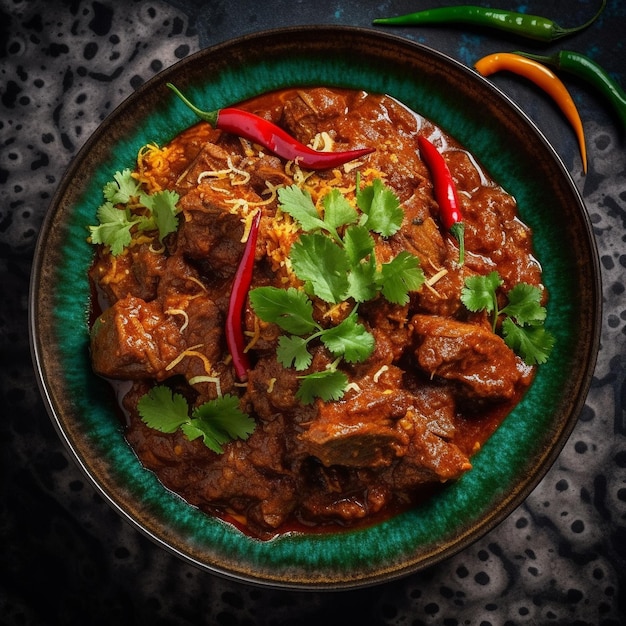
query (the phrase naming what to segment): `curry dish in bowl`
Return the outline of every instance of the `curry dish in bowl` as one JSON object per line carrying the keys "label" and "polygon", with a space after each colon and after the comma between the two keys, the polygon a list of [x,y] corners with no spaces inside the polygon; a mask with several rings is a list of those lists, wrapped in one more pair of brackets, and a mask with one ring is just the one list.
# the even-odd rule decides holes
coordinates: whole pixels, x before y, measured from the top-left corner
{"label": "curry dish in bowl", "polygon": [[[110,381],[118,397],[126,438],[145,468],[155,472],[162,484],[192,505],[264,540],[292,531],[318,532],[374,524],[415,505],[471,469],[473,456],[522,397],[552,345],[542,325],[548,295],[533,250],[531,229],[520,220],[515,199],[491,178],[475,157],[439,127],[390,96],[344,88],[285,88],[248,100],[238,106],[280,126],[301,142],[323,152],[369,148],[376,150],[338,166],[314,170],[281,158],[253,142],[200,121],[163,145],[149,144],[140,149],[134,171],[117,172],[105,189],[99,224],[90,227],[97,254],[88,274],[93,288],[90,348],[93,371]],[[463,235],[447,226],[432,166],[424,156],[424,138],[439,151],[455,184]],[[240,330],[241,346],[227,335]],[[165,230],[153,217],[166,214]],[[243,269],[249,273],[249,283],[239,281]]]}

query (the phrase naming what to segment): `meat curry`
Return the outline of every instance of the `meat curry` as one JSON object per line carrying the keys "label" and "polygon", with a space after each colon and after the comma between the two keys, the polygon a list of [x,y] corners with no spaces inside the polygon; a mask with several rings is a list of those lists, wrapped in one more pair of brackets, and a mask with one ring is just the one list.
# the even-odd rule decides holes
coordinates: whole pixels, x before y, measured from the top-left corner
{"label": "meat curry", "polygon": [[[122,253],[113,255],[109,246],[99,245],[89,275],[94,288],[91,351],[94,371],[117,385],[127,440],[144,466],[155,473],[163,485],[197,507],[263,539],[296,529],[318,530],[369,524],[407,508],[471,469],[471,458],[516,404],[532,380],[535,368],[517,355],[495,331],[485,311],[471,312],[461,301],[465,279],[498,271],[503,293],[521,282],[538,288],[546,301],[539,262],[533,257],[531,231],[519,218],[515,199],[494,182],[471,155],[441,129],[388,96],[322,87],[284,90],[243,102],[242,107],[278,124],[302,142],[327,151],[375,146],[375,152],[341,167],[312,172],[277,157],[243,139],[199,122],[162,147],[148,145],[140,151],[133,175],[143,193],[177,192],[178,227],[162,240],[150,229],[138,231]],[[398,231],[389,236],[371,233],[379,264],[405,251],[417,258],[425,281],[400,304],[379,295],[365,302],[323,302],[295,272],[289,254],[303,232],[296,220],[280,207],[279,190],[294,186],[306,192],[321,213],[322,199],[334,188],[355,208],[357,192],[377,179],[394,192],[404,213]],[[232,285],[255,216],[260,213],[250,293],[261,287],[291,288],[310,294],[315,324],[325,330],[352,315],[374,340],[367,359],[337,362],[325,344],[312,337],[307,346],[311,361],[305,369],[284,366],[276,352],[284,332],[276,323],[262,319],[247,298],[241,320],[249,365],[246,380],[238,380],[224,334]],[[186,399],[191,409],[224,396],[234,397],[239,410],[253,421],[252,431],[224,443],[219,453],[180,429],[167,433],[149,426],[140,413],[141,400],[156,386],[164,386]],[[441,151],[456,183],[465,225],[465,258],[460,265],[458,243],[442,227],[431,176],[416,145],[419,134],[429,138]],[[342,372],[348,383],[336,399],[303,401],[298,392],[304,375],[334,368]]]}

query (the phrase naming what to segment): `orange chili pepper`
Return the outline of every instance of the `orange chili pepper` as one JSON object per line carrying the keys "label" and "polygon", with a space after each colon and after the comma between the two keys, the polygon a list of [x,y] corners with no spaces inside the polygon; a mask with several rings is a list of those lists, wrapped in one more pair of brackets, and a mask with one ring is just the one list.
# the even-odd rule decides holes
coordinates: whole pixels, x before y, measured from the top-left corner
{"label": "orange chili pepper", "polygon": [[586,146],[583,125],[576,106],[569,92],[561,80],[546,66],[532,59],[513,53],[496,53],[485,56],[474,64],[474,68],[485,77],[499,71],[509,71],[525,77],[533,82],[553,98],[574,129],[578,140],[582,160],[583,172],[587,173],[587,161]]}

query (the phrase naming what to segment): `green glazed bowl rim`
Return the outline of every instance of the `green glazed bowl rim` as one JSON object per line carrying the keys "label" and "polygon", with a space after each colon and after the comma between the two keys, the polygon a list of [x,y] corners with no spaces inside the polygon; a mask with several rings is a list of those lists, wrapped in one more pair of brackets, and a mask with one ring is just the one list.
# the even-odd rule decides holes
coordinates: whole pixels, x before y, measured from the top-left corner
{"label": "green glazed bowl rim", "polygon": [[[599,345],[601,313],[600,276],[597,249],[584,203],[563,163],[534,123],[498,88],[458,61],[420,44],[368,28],[318,26],[277,29],[251,34],[199,51],[158,74],[119,105],[87,141],[69,167],[51,203],[40,233],[31,274],[29,325],[33,360],[42,396],[53,423],[68,452],[105,500],[124,518],[160,546],[204,570],[244,582],[290,589],[337,590],[375,584],[412,573],[452,556],[488,532],[514,510],[537,485],[557,457],[582,410],[591,381]],[[556,348],[520,404],[474,458],[474,469],[422,506],[369,528],[322,534],[290,534],[265,543],[248,537],[225,523],[201,513],[161,486],[152,473],[143,469],[125,441],[109,386],[90,372],[88,350],[89,290],[86,275],[93,253],[86,239],[104,184],[115,170],[132,166],[139,147],[151,141],[164,142],[197,120],[164,86],[171,81],[207,109],[230,105],[258,94],[289,86],[326,85],[387,93],[441,126],[474,154],[496,180],[517,198],[522,219],[534,229],[536,248],[549,292],[548,327],[557,337]]]}

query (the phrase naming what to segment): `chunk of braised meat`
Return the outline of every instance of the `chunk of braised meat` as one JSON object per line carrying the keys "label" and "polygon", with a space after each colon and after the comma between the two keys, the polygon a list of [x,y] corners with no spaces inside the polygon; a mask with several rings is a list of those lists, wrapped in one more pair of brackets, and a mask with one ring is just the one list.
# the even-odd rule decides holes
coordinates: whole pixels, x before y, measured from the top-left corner
{"label": "chunk of braised meat", "polygon": [[293,183],[293,179],[286,174],[283,161],[274,155],[262,154],[260,156],[248,157],[242,160],[238,167],[247,171],[250,175],[250,186],[260,195],[264,197],[268,190],[268,183],[274,186],[288,186]]}
{"label": "chunk of braised meat", "polygon": [[419,366],[430,376],[445,379],[459,384],[459,391],[468,397],[498,401],[513,398],[524,377],[526,369],[521,361],[499,336],[494,333],[487,327],[438,316],[416,315],[411,320],[411,325],[414,331],[415,353]]}
{"label": "chunk of braised meat", "polygon": [[300,516],[305,521],[309,520],[315,524],[337,522],[347,524],[364,519],[381,511],[393,501],[394,495],[389,486],[381,482],[376,473],[379,470],[351,469],[339,466],[326,467],[313,457],[308,457],[299,469],[299,474],[306,479],[301,486],[301,501],[299,507]]}
{"label": "chunk of braised meat", "polygon": [[164,308],[180,308],[181,300],[188,300],[207,294],[207,289],[202,280],[201,276],[195,267],[185,259],[181,253],[165,257],[163,270],[156,294],[163,304]]}
{"label": "chunk of braised meat", "polygon": [[286,101],[284,105],[281,122],[287,130],[305,144],[309,143],[319,131],[320,123],[345,115],[347,107],[347,101],[344,95],[337,93],[325,88],[317,88],[304,91],[299,91],[296,96]]}
{"label": "chunk of braised meat", "polygon": [[131,420],[125,435],[146,468],[157,473],[162,483],[193,505],[208,511],[230,511],[245,517],[252,528],[262,533],[278,527],[284,522],[297,504],[298,500],[293,476],[283,467],[283,446],[281,434],[285,427],[280,418],[259,425],[243,447],[239,442],[230,442],[224,445],[224,453],[220,455],[210,450],[198,439],[191,441],[179,430],[171,434],[164,434],[147,427],[132,408],[141,396],[149,390],[146,386],[140,384],[125,397],[125,403],[130,410]]}
{"label": "chunk of braised meat", "polygon": [[468,311],[463,305],[460,298],[465,279],[469,274],[466,267],[462,272],[453,267],[448,266],[441,271],[431,286],[425,286],[419,291],[411,295],[412,309],[417,312],[446,317],[454,317],[461,318],[466,317]]}
{"label": "chunk of braised meat", "polygon": [[[426,275],[435,274],[446,260],[447,246],[441,234],[439,225],[429,216],[417,218],[412,222],[406,223],[404,227],[390,238],[376,237],[375,242],[375,248],[376,258],[384,262],[388,261],[404,250],[419,258]],[[407,217],[404,222],[408,222]]]}
{"label": "chunk of braised meat", "polygon": [[408,344],[411,331],[408,324],[408,306],[404,306],[393,304],[382,298],[373,301],[362,303],[359,309],[359,314],[367,324],[369,332],[373,333],[375,340],[375,349],[370,358],[365,362],[364,367],[369,369],[372,363],[376,363],[380,366],[394,362],[400,359]]}
{"label": "chunk of braised meat", "polygon": [[186,213],[186,218],[182,220],[178,230],[176,242],[173,252],[183,254],[186,259],[193,262],[205,279],[213,284],[232,280],[244,247],[241,241],[244,229],[240,217],[225,210],[223,197],[206,186],[200,186],[183,197],[180,202]]}
{"label": "chunk of braised meat", "polygon": [[[244,516],[251,527],[266,530],[276,528],[284,522],[297,504],[298,500],[295,480],[289,469],[284,467],[284,452],[282,435],[286,426],[278,416],[274,421],[260,423],[242,447],[237,442],[226,444],[224,454],[212,458],[193,487],[188,483],[192,503],[202,507],[216,508],[221,505]],[[194,461],[192,457],[189,461],[189,469],[194,468]]]}
{"label": "chunk of braised meat", "polygon": [[[187,347],[198,346],[210,363],[202,363],[198,359],[196,365],[197,372],[192,372],[192,367],[185,368],[185,372],[194,375],[208,375],[209,365],[214,366],[221,360],[225,342],[223,336],[224,317],[228,299],[228,293],[221,290],[209,291],[194,266],[187,262],[183,255],[176,254],[167,259],[157,293],[157,297],[161,303],[164,313],[177,319]],[[180,368],[176,368],[174,372],[178,372]]]}
{"label": "chunk of braised meat", "polygon": [[[260,419],[265,420],[272,420],[277,414],[288,416],[291,424],[296,428],[300,430],[306,427],[317,415],[318,409],[315,403],[303,404],[296,395],[301,383],[300,376],[315,371],[323,371],[331,362],[330,355],[319,346],[312,348],[313,358],[310,370],[298,371],[293,368],[285,368],[277,361],[275,349],[261,356],[249,373],[247,389],[243,399],[250,404]],[[288,447],[292,444],[297,448],[297,443],[294,442],[295,437],[285,435]],[[294,456],[300,456],[300,451],[290,449],[289,455]]]}
{"label": "chunk of braised meat", "polygon": [[247,336],[254,337],[253,349],[251,350],[251,354],[263,354],[267,352],[275,352],[278,339],[282,331],[276,324],[272,323],[264,322],[257,317],[256,314],[248,302],[243,313],[243,324],[244,332]]}
{"label": "chunk of braised meat", "polygon": [[[175,305],[164,310],[165,315],[175,317],[179,327],[179,332],[183,338],[185,349],[192,351],[192,356],[179,362],[171,368],[173,374],[183,374],[188,378],[195,375],[210,375],[212,366],[221,359],[224,346],[223,331],[224,315],[215,302],[205,295],[200,295],[191,299],[182,298],[178,309]],[[196,367],[190,365],[191,357],[195,358]]]}
{"label": "chunk of braised meat", "polygon": [[[316,455],[303,458],[300,474],[304,477],[301,507],[304,517],[319,520],[350,522],[365,518],[381,510],[396,498],[405,498],[428,483],[441,483],[458,477],[471,467],[469,459],[456,445],[446,440],[454,434],[454,399],[448,390],[426,385],[419,396],[404,395],[404,399],[392,398],[392,394],[385,394],[387,404],[396,406],[388,411],[388,415],[405,411],[399,419],[383,419],[380,397],[374,400],[371,388],[351,399],[350,406],[361,404],[363,411],[359,417],[337,411],[312,421],[301,437],[304,449]],[[330,437],[310,445],[310,433],[321,436],[325,425]],[[378,437],[373,433],[379,427]],[[335,443],[331,437],[339,439]]]}
{"label": "chunk of braised meat", "polygon": [[317,415],[299,437],[302,454],[314,456],[326,466],[339,465],[347,467],[370,467],[375,468],[389,465],[394,459],[403,454],[408,442],[408,438],[405,432],[397,426],[398,420],[405,414],[410,403],[410,396],[401,391],[380,389],[373,386],[349,393],[348,399],[327,403],[319,402]]}
{"label": "chunk of braised meat", "polygon": [[286,369],[278,362],[274,353],[268,353],[268,355],[260,358],[254,367],[249,371],[246,397],[253,407],[256,414],[263,420],[273,419],[276,414],[295,411],[301,409],[301,402],[295,397],[300,384],[299,372],[292,368]]}
{"label": "chunk of braised meat", "polygon": [[389,242],[392,252],[396,255],[405,249],[419,258],[423,269],[427,276],[432,276],[442,267],[446,260],[447,254],[447,247],[441,232],[441,226],[432,218],[428,216],[423,218],[417,218],[399,231]]}
{"label": "chunk of braised meat", "polygon": [[466,150],[450,146],[445,152],[444,157],[449,169],[455,173],[454,178],[456,188],[458,192],[470,194],[474,193],[480,186],[489,184],[477,166],[475,159]]}
{"label": "chunk of braised meat", "polygon": [[408,436],[409,442],[406,452],[399,463],[385,469],[381,473],[381,482],[389,484],[392,489],[398,492],[410,492],[425,483],[440,482],[457,479],[465,472],[471,468],[469,457],[456,445],[443,438],[431,429],[432,421],[416,411],[409,411],[401,421],[401,425]]}
{"label": "chunk of braised meat", "polygon": [[123,254],[116,256],[107,253],[102,255],[103,249],[99,249],[98,256],[89,271],[89,277],[99,292],[101,308],[105,308],[118,300],[131,294],[147,301],[151,300],[155,297],[158,284],[164,268],[165,257],[151,250],[149,244],[142,244],[130,248]]}
{"label": "chunk of braised meat", "polygon": [[207,172],[215,172],[224,171],[230,169],[229,162],[238,157],[233,156],[230,151],[223,147],[212,142],[206,142],[202,146],[193,160],[188,164],[186,168],[179,176],[176,186],[176,190],[180,195],[184,195],[189,191],[197,187],[200,174]]}
{"label": "chunk of braised meat", "polygon": [[480,273],[485,273],[483,267],[474,267],[474,262],[480,263],[481,256],[490,259],[497,268],[504,282],[505,292],[520,282],[539,285],[541,278],[541,267],[532,254],[532,238],[530,228],[522,223],[517,216],[517,206],[514,198],[497,186],[481,187],[472,194],[471,201],[461,196],[465,224],[465,238],[466,248],[474,254],[467,257],[468,265]]}
{"label": "chunk of braised meat", "polygon": [[92,327],[90,344],[93,368],[97,374],[111,378],[133,379],[154,377],[163,378],[166,373],[165,368],[183,350],[182,339],[177,322],[173,317],[164,315],[159,301],[146,302],[134,296],[128,296],[118,301],[99,316]]}
{"label": "chunk of braised meat", "polygon": [[[333,120],[332,131],[336,137],[353,146],[376,146],[376,151],[367,156],[367,165],[383,173],[384,180],[395,192],[403,203],[426,206],[433,204],[432,198],[427,199],[421,190],[429,172],[421,160],[415,142],[415,133],[425,131],[420,120],[411,112],[390,97],[370,95],[366,98],[354,98],[349,114],[340,116]],[[413,206],[408,206],[407,224],[415,217]],[[388,132],[391,126],[395,132]],[[433,215],[429,208],[428,214]]]}
{"label": "chunk of braised meat", "polygon": [[209,502],[214,502],[225,496],[229,500],[229,504],[239,512],[245,514],[252,527],[276,528],[284,522],[297,505],[298,500],[296,479],[284,462],[285,451],[283,433],[288,429],[282,417],[277,415],[272,421],[260,423],[243,446],[230,444],[227,451],[212,468],[213,476],[209,478],[201,495]]}
{"label": "chunk of braised meat", "polygon": [[420,379],[415,385],[411,385],[411,392],[413,396],[415,413],[419,414],[427,420],[428,430],[442,439],[452,440],[456,432],[455,418],[456,414],[456,403],[454,393],[449,387],[429,384]]}
{"label": "chunk of braised meat", "polygon": [[[450,405],[451,397],[445,393],[438,403],[435,390],[418,398],[401,387],[403,371],[395,366],[390,366],[355,380],[357,390],[349,392],[344,400],[330,403],[317,402],[318,412],[299,437],[301,453],[316,457],[326,467],[336,465],[359,468],[380,468],[407,463],[414,467],[422,466],[424,480],[445,480],[467,469],[467,457],[440,435],[449,436],[454,432]],[[426,417],[431,410],[425,406],[427,400],[437,404],[439,421],[432,415]],[[416,406],[420,406],[429,411],[422,415]]]}
{"label": "chunk of braised meat", "polygon": [[[216,305],[206,296],[195,298],[180,304],[180,308],[164,309],[160,300],[146,302],[131,295],[118,301],[98,317],[92,328],[90,345],[93,365],[95,372],[105,377],[134,379],[151,378],[162,380],[180,374],[190,377],[194,375],[210,375],[206,368],[221,357],[222,316]],[[192,353],[180,358],[189,348]]]}

